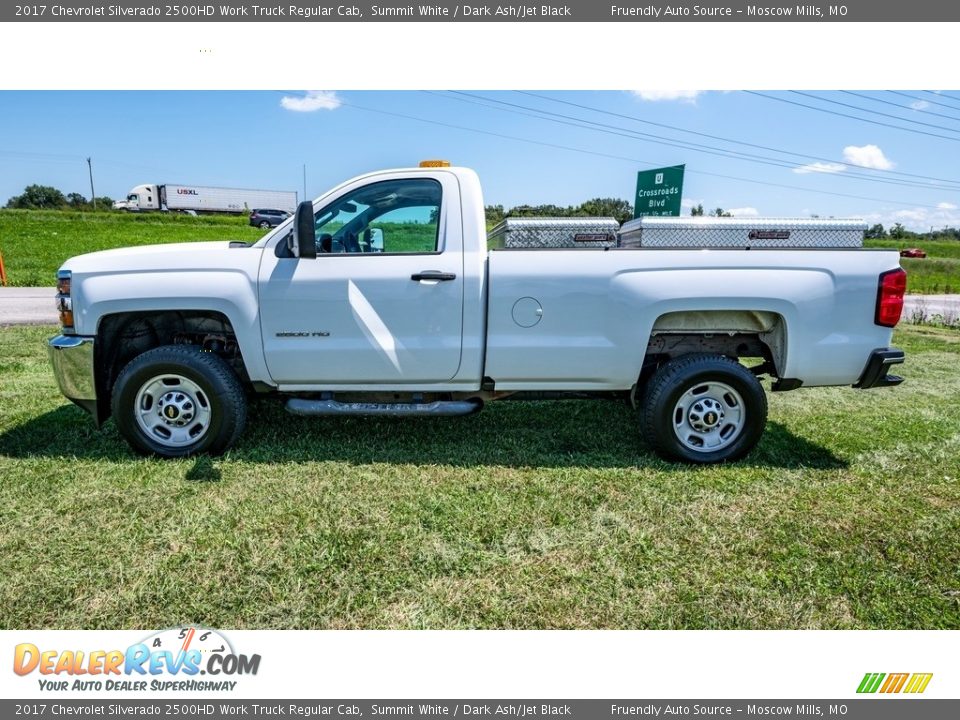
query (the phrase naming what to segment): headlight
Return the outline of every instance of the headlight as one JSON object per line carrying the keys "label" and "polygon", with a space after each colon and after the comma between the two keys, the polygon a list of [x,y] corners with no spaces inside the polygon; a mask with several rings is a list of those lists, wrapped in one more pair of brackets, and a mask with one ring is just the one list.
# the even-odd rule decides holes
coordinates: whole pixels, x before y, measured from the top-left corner
{"label": "headlight", "polygon": [[59,313],[60,322],[64,331],[72,331],[74,326],[73,311],[71,293],[71,272],[62,270],[58,272],[57,281],[57,294],[55,300],[57,309]]}

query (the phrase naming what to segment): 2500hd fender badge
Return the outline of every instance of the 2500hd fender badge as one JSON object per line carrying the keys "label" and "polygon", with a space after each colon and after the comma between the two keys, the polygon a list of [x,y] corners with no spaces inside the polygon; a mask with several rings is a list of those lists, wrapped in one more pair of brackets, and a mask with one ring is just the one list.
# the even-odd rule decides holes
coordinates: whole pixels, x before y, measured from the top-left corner
{"label": "2500hd fender badge", "polygon": [[275,337],[329,337],[330,333],[326,331],[286,331],[284,332],[279,332],[275,333]]}

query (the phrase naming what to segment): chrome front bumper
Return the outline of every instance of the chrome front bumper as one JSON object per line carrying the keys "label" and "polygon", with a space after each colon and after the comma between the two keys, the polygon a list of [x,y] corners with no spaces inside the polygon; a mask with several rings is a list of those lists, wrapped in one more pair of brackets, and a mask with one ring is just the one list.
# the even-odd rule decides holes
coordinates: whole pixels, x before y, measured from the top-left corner
{"label": "chrome front bumper", "polygon": [[48,340],[48,352],[51,364],[61,392],[67,398],[96,417],[96,395],[94,365],[94,338],[70,335],[58,335]]}

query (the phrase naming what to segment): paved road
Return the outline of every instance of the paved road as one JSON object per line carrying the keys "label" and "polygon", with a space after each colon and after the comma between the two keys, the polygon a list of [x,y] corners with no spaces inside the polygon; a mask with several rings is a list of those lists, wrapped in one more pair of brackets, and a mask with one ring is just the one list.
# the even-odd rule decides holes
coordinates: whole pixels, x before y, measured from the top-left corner
{"label": "paved road", "polygon": [[54,299],[56,292],[54,287],[0,287],[0,325],[25,325],[58,324],[58,314],[55,308]]}
{"label": "paved road", "polygon": [[[58,324],[58,316],[54,306],[55,289],[51,287],[43,288],[20,288],[0,287],[0,325]],[[927,318],[938,315],[955,321],[960,318],[960,295],[939,295],[927,296],[911,295],[906,298],[903,320],[910,321],[922,313]]]}
{"label": "paved road", "polygon": [[905,299],[905,304],[903,317],[906,322],[929,320],[932,316],[937,315],[949,323],[956,323],[960,318],[960,295],[908,295]]}

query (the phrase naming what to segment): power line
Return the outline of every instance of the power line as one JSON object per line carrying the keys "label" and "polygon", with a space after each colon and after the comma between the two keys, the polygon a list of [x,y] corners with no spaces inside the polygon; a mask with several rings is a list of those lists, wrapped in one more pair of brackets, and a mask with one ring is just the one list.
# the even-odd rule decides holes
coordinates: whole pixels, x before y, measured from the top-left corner
{"label": "power line", "polygon": [[891,124],[844,113],[814,106],[780,97],[766,94],[762,92],[748,90],[744,90],[743,92],[763,98],[793,105],[837,116],[849,118],[857,121],[900,130],[907,132],[958,142],[960,138],[956,138]]}
{"label": "power line", "polygon": [[960,103],[960,98],[957,98],[951,95],[948,95],[944,93],[940,93],[927,90],[922,90],[922,92],[932,95],[939,98],[948,99],[952,101]]}
{"label": "power line", "polygon": [[[888,105],[913,112],[925,114],[944,118],[956,122],[960,122],[960,118],[927,110],[922,108],[915,108],[884,100],[856,92],[850,91],[839,91],[845,94]],[[925,99],[918,102],[926,103]]]}
{"label": "power line", "polygon": [[72,155],[38,152],[0,149],[0,155],[17,158],[32,160],[58,161],[65,162],[83,162],[85,158],[79,155]]}
{"label": "power line", "polygon": [[[733,139],[656,122],[633,116],[601,109],[528,91],[514,91],[520,94],[615,117],[626,119],[641,123],[739,145],[761,149],[804,159],[838,164],[851,168],[861,169],[863,167],[846,161],[795,152],[749,142]],[[880,173],[944,183],[960,184],[960,180],[934,177],[898,171],[875,169]]]}
{"label": "power line", "polygon": [[[939,102],[938,102],[899,91],[888,90],[884,92],[900,96],[921,102],[948,108],[955,111],[960,111],[960,107]],[[930,93],[938,97],[943,97],[935,93]],[[923,93],[928,91],[919,91]]]}
{"label": "power line", "polygon": [[[495,107],[482,103],[476,103],[464,98],[452,98],[489,108],[518,114],[589,130],[636,140],[674,147],[742,161],[796,170],[795,163],[774,158],[731,150],[634,131],[624,128],[543,110],[460,91],[450,91],[454,94],[506,106],[507,108]],[[843,175],[811,169],[809,173],[833,174],[839,177],[867,182],[873,182],[929,190],[930,185],[895,179],[884,179],[858,173],[847,173]],[[554,117],[543,117],[509,108],[518,108],[546,114]],[[565,120],[572,120],[589,123],[599,127],[591,127]],[[946,189],[955,191],[960,189],[951,187]]]}
{"label": "power line", "polygon": [[[462,102],[466,102],[490,109],[517,114],[533,118],[635,140],[709,154],[727,158],[753,162],[779,167],[794,168],[794,164],[772,158],[721,148],[644,133],[620,127],[542,110],[459,91],[449,91],[454,94],[467,96],[486,102],[478,102],[462,98],[451,98]],[[523,109],[517,110],[493,106],[487,103],[495,103]],[[525,112],[521,110],[528,110],[532,112]],[[431,91],[424,91],[433,94]]]}
{"label": "power line", "polygon": [[791,93],[823,102],[845,107],[880,116],[936,129],[960,133],[960,130],[940,125],[904,118],[891,114],[873,110],[827,98],[822,97],[801,91],[790,90]]}
{"label": "power line", "polygon": [[[0,148],[0,156],[3,156],[30,162],[45,162],[71,164],[86,162],[86,156],[48,153],[32,151],[6,150]],[[127,163],[119,161],[105,160],[98,160],[99,165],[104,165],[137,170],[143,170],[167,173],[168,169],[151,166]]]}
{"label": "power line", "polygon": [[[554,143],[529,139],[445,122],[381,109],[362,106],[343,101],[341,105],[363,111],[425,123],[519,142],[622,161],[654,167],[658,164],[645,160],[595,151]],[[902,201],[818,190],[780,183],[776,183],[698,170],[686,170],[688,174],[700,175],[760,185],[768,187],[775,187],[834,197],[841,197],[908,207],[920,207],[938,210],[938,206],[919,203],[907,203]]]}

